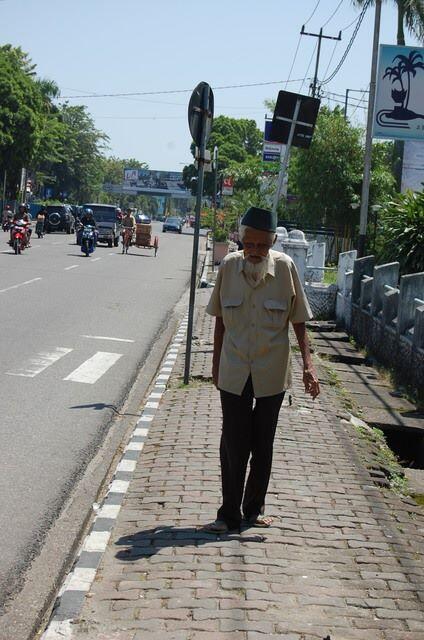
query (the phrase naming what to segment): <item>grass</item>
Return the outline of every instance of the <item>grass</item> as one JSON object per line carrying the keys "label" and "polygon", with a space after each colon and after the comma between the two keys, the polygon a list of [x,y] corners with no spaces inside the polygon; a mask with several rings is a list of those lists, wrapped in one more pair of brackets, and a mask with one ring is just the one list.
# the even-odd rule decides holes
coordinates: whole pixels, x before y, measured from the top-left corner
{"label": "grass", "polygon": [[324,284],[335,284],[337,281],[337,270],[333,271],[329,271],[325,270],[324,272],[324,276],[323,280]]}

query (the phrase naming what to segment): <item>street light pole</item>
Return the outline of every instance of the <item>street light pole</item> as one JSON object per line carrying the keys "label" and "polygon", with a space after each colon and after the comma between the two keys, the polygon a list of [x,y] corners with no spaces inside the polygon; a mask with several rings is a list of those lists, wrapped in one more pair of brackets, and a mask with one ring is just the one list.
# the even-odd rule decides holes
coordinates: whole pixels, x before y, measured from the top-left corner
{"label": "street light pole", "polygon": [[213,222],[213,232],[212,255],[212,271],[214,271],[215,261],[215,239],[216,225],[217,203],[217,199],[218,177],[218,147],[216,146],[214,147],[213,156],[214,180],[214,188],[213,205],[214,209]]}
{"label": "street light pole", "polygon": [[381,16],[381,10],[382,0],[376,0],[372,56],[371,74],[369,94],[365,150],[364,167],[361,198],[360,225],[358,244],[358,257],[365,256],[369,195],[370,182],[371,172],[372,148],[372,136],[376,86],[377,61],[378,53],[379,39]]}

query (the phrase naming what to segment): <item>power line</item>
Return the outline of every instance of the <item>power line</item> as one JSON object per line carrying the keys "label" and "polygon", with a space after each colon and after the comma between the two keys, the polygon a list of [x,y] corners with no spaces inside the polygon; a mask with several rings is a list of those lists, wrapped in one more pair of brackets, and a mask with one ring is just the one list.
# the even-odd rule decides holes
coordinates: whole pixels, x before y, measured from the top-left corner
{"label": "power line", "polygon": [[360,16],[360,14],[354,18],[354,20],[345,27],[341,29],[342,32],[348,30],[353,24],[359,20]]}
{"label": "power line", "polygon": [[284,87],[286,90],[288,82],[290,81],[291,75],[297,56],[301,40],[301,35],[299,35],[299,36],[296,49],[292,63],[289,73],[289,75]]}
{"label": "power line", "polygon": [[[153,95],[163,95],[183,93],[192,93],[193,88],[188,89],[167,90],[140,92],[110,93],[99,94],[100,93],[71,96],[61,96],[60,100],[69,99],[95,98],[104,97],[123,97],[130,96]],[[292,80],[285,80],[250,83],[234,85],[226,85],[213,87],[214,91],[219,90],[243,88],[281,84],[288,82],[292,83],[301,81],[301,79],[296,79]]]}
{"label": "power line", "polygon": [[[324,97],[325,97],[333,102],[334,102],[345,105],[344,104],[346,103],[344,101],[336,99],[337,98],[332,98],[330,94],[328,93],[323,93]],[[355,111],[359,108],[365,110],[367,110],[367,107],[359,104],[348,103],[349,106],[355,107]]]}
{"label": "power line", "polygon": [[338,39],[335,43],[332,53],[325,71],[323,75],[326,76],[329,68],[333,59],[335,52],[339,43],[339,41]]}
{"label": "power line", "polygon": [[318,44],[316,41],[310,60],[305,74],[305,76],[302,81],[302,83],[298,92],[301,93],[303,86],[307,78],[309,70],[313,60]]}
{"label": "power line", "polygon": [[309,18],[304,23],[305,27],[307,25],[314,15],[319,5],[321,0],[317,0],[317,2],[313,11]]}
{"label": "power line", "polygon": [[340,0],[340,1],[336,8],[329,18],[328,19],[322,26],[324,28],[332,19],[336,14],[340,7],[344,1],[345,0]]}
{"label": "power line", "polygon": [[371,0],[367,0],[364,6],[358,19],[358,21],[354,31],[347,47],[340,61],[335,69],[331,75],[327,79],[322,81],[321,85],[327,84],[335,77],[345,61],[350,50],[356,37],[365,15],[367,9],[370,4]]}
{"label": "power line", "polygon": [[[367,107],[365,107],[360,106],[360,105],[359,101],[358,103],[353,111],[350,115],[351,118],[356,112],[358,108],[368,109],[368,104]],[[369,92],[369,88],[365,89],[361,96],[360,100],[361,102],[364,97],[366,92]]]}

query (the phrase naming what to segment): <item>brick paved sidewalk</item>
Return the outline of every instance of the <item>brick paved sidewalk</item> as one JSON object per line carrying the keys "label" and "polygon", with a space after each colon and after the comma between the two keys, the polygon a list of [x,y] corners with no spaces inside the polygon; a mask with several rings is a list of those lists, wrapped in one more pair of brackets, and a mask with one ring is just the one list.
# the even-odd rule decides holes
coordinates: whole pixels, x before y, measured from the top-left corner
{"label": "brick paved sidewalk", "polygon": [[221,427],[219,397],[210,382],[212,322],[202,311],[210,291],[204,289],[198,297],[200,308],[193,360],[194,382],[186,389],[181,384],[183,360],[181,355],[153,423],[98,574],[84,604],[80,619],[72,625],[75,640],[152,640],[158,638],[189,640],[258,640],[269,637],[290,640],[354,640],[424,640],[424,516],[411,499],[401,499],[386,488],[375,485],[363,461],[363,446],[353,425],[341,419],[340,403],[329,385],[324,385],[321,397],[313,403],[302,391],[300,358],[295,353],[293,403],[282,408],[276,438],[273,470],[267,502],[267,514],[274,517],[274,525],[268,530],[248,529],[239,534],[218,537],[195,532],[195,526],[214,519],[220,498],[218,447]]}

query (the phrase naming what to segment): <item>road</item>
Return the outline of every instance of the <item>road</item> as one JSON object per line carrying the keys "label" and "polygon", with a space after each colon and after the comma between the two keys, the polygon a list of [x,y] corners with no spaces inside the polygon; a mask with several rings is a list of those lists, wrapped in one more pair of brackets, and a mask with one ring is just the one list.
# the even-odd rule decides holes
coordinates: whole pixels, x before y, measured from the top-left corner
{"label": "road", "polygon": [[1,525],[0,548],[0,606],[18,588],[25,569],[39,551],[46,532],[57,516],[104,438],[111,423],[113,408],[121,405],[141,364],[148,358],[151,347],[189,282],[191,264],[192,232],[181,235],[161,234],[161,225],[154,223],[154,232],[158,233],[160,245],[157,258],[152,251],[132,248],[128,256],[121,255],[120,248],[110,249],[101,244],[90,259],[83,256],[73,236],[57,233],[33,240],[33,247],[19,256],[14,256],[6,244],[7,234],[0,232],[0,404],[2,411],[0,426],[0,509]]}

